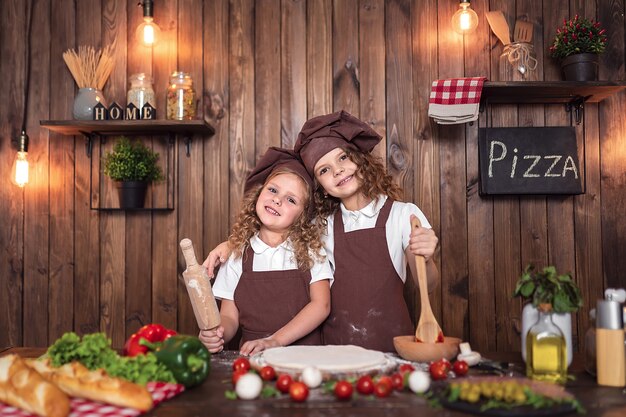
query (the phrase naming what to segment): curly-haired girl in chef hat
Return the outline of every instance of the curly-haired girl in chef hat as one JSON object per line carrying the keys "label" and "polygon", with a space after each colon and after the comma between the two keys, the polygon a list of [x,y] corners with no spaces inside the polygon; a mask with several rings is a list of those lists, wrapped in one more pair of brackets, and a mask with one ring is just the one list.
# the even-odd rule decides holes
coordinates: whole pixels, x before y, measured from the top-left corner
{"label": "curly-haired girl in chef hat", "polygon": [[[432,259],[438,240],[425,216],[415,204],[397,201],[401,198],[401,190],[386,171],[381,160],[370,153],[382,138],[369,125],[344,111],[309,119],[304,125],[293,148],[300,156],[309,174],[315,178],[317,187],[315,195],[318,217],[327,227],[325,242],[326,253],[334,269],[335,280],[331,293],[331,312],[322,329],[323,343],[328,344],[352,344],[383,351],[394,351],[393,336],[414,334],[414,328],[403,294],[403,288],[406,278],[406,266],[408,260],[415,278],[414,255],[423,255],[426,259],[429,288],[433,288],[439,278],[437,269]],[[423,227],[411,229],[411,216],[416,216]]]}
{"label": "curly-haired girl in chef hat", "polygon": [[293,344],[321,345],[320,325],[328,316],[330,309],[330,285],[332,281],[332,270],[322,248],[321,227],[312,220],[312,200],[313,180],[293,151],[271,147],[263,156],[246,180],[242,205],[228,241],[232,254],[220,269],[213,287],[214,295],[222,300],[220,310],[221,324],[217,329],[201,331],[199,337],[211,352],[219,352],[235,335],[240,326],[242,332],[240,352],[246,356],[268,348]]}

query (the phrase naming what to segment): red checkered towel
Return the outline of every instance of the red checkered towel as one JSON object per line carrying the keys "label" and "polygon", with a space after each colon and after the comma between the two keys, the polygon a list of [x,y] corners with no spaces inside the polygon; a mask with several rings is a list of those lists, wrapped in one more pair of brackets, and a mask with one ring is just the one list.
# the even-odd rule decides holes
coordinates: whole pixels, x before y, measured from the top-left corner
{"label": "red checkered towel", "polygon": [[[142,413],[138,410],[129,408],[125,408],[83,399],[76,398],[72,398],[69,417],[136,417]],[[146,387],[151,393],[155,407],[160,403],[174,397],[184,391],[184,386],[179,384],[174,384],[159,382],[149,382]],[[38,417],[22,410],[0,403],[0,416],[5,417]]]}
{"label": "red checkered towel", "polygon": [[470,77],[468,78],[459,78],[439,80],[433,81],[429,101],[429,117],[432,117],[437,123],[444,124],[451,124],[464,123],[476,120],[478,116],[482,87],[486,77]]}

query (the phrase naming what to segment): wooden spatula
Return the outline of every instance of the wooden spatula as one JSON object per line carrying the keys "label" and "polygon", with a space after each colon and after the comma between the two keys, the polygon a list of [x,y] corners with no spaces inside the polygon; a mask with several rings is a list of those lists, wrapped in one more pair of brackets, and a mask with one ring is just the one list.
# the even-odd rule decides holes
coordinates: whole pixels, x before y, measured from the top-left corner
{"label": "wooden spatula", "polygon": [[[428,289],[426,267],[424,256],[417,255],[415,260],[418,282],[420,292],[421,310],[419,321],[416,330],[416,340],[426,343],[435,343],[438,339],[440,334],[443,335],[442,331],[435,318],[432,310],[428,294]],[[411,217],[411,223],[412,229],[422,226],[416,217]]]}
{"label": "wooden spatula", "polygon": [[519,20],[517,20],[514,29],[514,38],[515,42],[525,42],[529,43],[532,39],[533,31],[533,24],[530,22]]}
{"label": "wooden spatula", "polygon": [[494,33],[500,40],[505,46],[511,43],[510,38],[510,30],[508,24],[504,15],[501,11],[488,11],[486,15],[489,25]]}

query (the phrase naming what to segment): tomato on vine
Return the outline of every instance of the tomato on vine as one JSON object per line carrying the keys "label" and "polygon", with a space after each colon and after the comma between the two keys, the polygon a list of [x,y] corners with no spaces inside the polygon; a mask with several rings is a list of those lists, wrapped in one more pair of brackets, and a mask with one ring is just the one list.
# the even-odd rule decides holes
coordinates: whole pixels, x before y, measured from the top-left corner
{"label": "tomato on vine", "polygon": [[360,377],[357,381],[356,386],[357,392],[358,392],[363,395],[369,395],[374,393],[374,382],[371,376],[369,375],[365,375]]}
{"label": "tomato on vine", "polygon": [[392,389],[392,384],[386,380],[380,379],[375,385],[374,389],[374,393],[377,397],[382,398],[388,397],[391,393]]}
{"label": "tomato on vine", "polygon": [[468,363],[462,360],[458,360],[454,362],[453,366],[453,370],[456,376],[463,376],[467,374],[469,369]]}
{"label": "tomato on vine", "polygon": [[344,401],[351,399],[353,391],[353,387],[351,383],[345,380],[341,380],[336,383],[334,389],[334,393],[337,399]]}
{"label": "tomato on vine", "polygon": [[276,382],[276,388],[283,393],[288,393],[293,382],[293,380],[291,376],[287,374],[281,374],[278,378]]}
{"label": "tomato on vine", "polygon": [[239,357],[233,362],[232,369],[235,371],[240,370],[249,371],[251,367],[249,360],[247,358]]}
{"label": "tomato on vine", "polygon": [[404,376],[399,373],[395,373],[391,375],[391,378],[392,386],[395,390],[402,391],[404,388]]}
{"label": "tomato on vine", "polygon": [[235,386],[240,377],[248,373],[248,371],[244,370],[234,370],[232,374],[232,382],[233,386]]}
{"label": "tomato on vine", "polygon": [[309,390],[307,386],[302,382],[297,381],[291,383],[288,390],[290,396],[292,400],[298,402],[302,402],[306,400],[309,394]]}
{"label": "tomato on vine", "polygon": [[260,371],[260,375],[263,380],[267,381],[271,381],[275,379],[276,377],[276,373],[273,367],[269,366],[264,366]]}

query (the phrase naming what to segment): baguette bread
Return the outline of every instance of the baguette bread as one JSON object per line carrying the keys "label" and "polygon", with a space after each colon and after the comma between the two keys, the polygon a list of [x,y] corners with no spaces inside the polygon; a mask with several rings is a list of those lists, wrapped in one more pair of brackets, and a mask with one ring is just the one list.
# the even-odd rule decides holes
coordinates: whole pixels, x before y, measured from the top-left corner
{"label": "baguette bread", "polygon": [[70,411],[70,400],[64,392],[41,376],[38,372],[30,368],[20,356],[11,354],[0,358],[0,401],[15,407],[20,408],[30,413],[45,417],[66,417]]}
{"label": "baguette bread", "polygon": [[123,379],[111,377],[102,369],[91,371],[79,362],[72,362],[57,368],[53,367],[48,360],[29,359],[26,363],[38,372],[45,378],[56,385],[69,396],[88,399],[119,406],[132,408],[142,411],[146,411],[152,408],[153,404],[151,394],[145,387]]}

